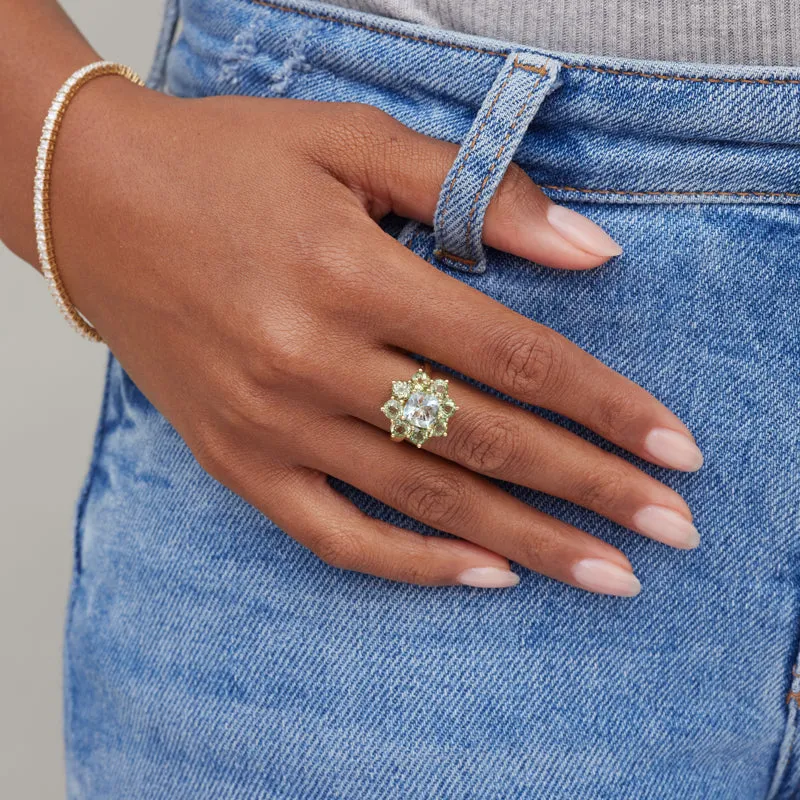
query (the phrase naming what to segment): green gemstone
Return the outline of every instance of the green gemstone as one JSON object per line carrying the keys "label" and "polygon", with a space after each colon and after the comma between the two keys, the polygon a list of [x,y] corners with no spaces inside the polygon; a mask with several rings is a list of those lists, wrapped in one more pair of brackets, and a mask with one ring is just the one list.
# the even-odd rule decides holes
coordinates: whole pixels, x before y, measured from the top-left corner
{"label": "green gemstone", "polygon": [[393,399],[386,402],[382,408],[383,413],[388,417],[392,419],[398,416],[401,410],[401,404],[396,400]]}
{"label": "green gemstone", "polygon": [[409,427],[406,423],[402,422],[398,422],[392,426],[391,432],[393,436],[400,437],[405,437],[408,433]]}
{"label": "green gemstone", "polygon": [[408,434],[408,438],[413,444],[420,445],[426,441],[427,437],[426,432],[420,429],[415,428]]}
{"label": "green gemstone", "polygon": [[405,381],[396,381],[392,383],[393,389],[393,393],[396,397],[400,398],[404,398],[408,396],[411,392],[411,388],[409,382]]}

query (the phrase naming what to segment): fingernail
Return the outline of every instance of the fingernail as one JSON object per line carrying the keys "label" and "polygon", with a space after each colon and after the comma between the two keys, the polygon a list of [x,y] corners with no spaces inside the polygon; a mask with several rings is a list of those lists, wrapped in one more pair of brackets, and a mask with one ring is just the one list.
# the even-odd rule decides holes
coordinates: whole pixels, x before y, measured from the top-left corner
{"label": "fingernail", "polygon": [[641,533],[668,545],[683,549],[692,549],[697,547],[700,542],[699,533],[693,524],[678,512],[668,508],[656,505],[649,505],[638,510],[633,516],[632,520],[634,528]]}
{"label": "fingernail", "polygon": [[550,204],[547,213],[548,222],[561,236],[574,246],[591,254],[608,258],[619,255],[623,252],[622,248],[599,226],[584,216],[568,208],[555,204]]}
{"label": "fingernail", "polygon": [[703,463],[703,455],[692,439],[680,432],[664,428],[655,428],[649,432],[643,444],[647,452],[656,459],[671,468],[684,471],[693,472],[699,470]]}
{"label": "fingernail", "polygon": [[635,596],[641,591],[641,584],[634,574],[620,566],[604,559],[586,559],[576,563],[572,569],[573,579],[583,588],[593,592],[619,596]]}
{"label": "fingernail", "polygon": [[512,587],[518,584],[520,580],[519,576],[512,571],[494,567],[474,567],[463,571],[456,577],[460,584],[483,588],[505,588]]}

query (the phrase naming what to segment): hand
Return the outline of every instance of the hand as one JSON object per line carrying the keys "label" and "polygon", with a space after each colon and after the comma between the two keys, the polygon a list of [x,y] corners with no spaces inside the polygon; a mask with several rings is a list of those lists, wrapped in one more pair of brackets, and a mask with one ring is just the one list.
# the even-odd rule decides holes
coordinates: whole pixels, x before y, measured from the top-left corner
{"label": "hand", "polygon": [[[450,392],[460,407],[445,438],[431,439],[424,450],[391,443],[381,409],[394,380],[412,376],[418,365],[407,353],[418,353],[516,398],[564,414],[638,456],[667,467],[694,470],[702,456],[685,426],[653,397],[546,327],[536,324],[419,259],[381,230],[376,221],[390,211],[430,224],[442,182],[458,148],[414,133],[378,110],[362,105],[232,97],[182,100],[139,89],[117,78],[101,78],[84,88],[65,118],[52,177],[56,255],[71,295],[151,402],[171,421],[204,468],[330,564],[418,584],[514,585],[508,559],[551,577],[594,591],[630,596],[640,588],[626,557],[612,546],[516,500],[485,477],[498,478],[564,498],[641,533],[682,548],[698,543],[688,507],[679,495],[628,462],[539,417],[451,378]],[[512,166],[490,206],[484,230],[487,244],[552,267],[584,269],[597,266],[620,250],[597,226],[579,215],[551,203],[520,169]],[[423,536],[365,516],[328,484],[332,475],[459,539]],[[427,300],[420,306],[401,287],[417,286]]]}

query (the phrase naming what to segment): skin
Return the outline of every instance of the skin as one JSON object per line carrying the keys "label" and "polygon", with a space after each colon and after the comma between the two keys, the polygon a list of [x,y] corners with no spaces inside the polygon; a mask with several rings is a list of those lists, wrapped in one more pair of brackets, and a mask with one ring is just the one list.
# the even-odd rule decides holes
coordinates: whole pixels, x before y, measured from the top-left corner
{"label": "skin", "polygon": [[[392,443],[380,407],[390,394],[392,380],[409,378],[419,365],[407,353],[418,353],[520,400],[573,418],[631,453],[663,466],[697,469],[702,459],[686,426],[651,395],[551,330],[528,320],[418,258],[382,231],[376,221],[389,212],[431,224],[440,188],[458,148],[413,132],[374,108],[362,105],[235,97],[176,100],[113,76],[87,83],[70,106],[57,142],[52,178],[53,232],[57,261],[74,304],[92,322],[145,396],[170,420],[205,469],[331,565],[416,584],[513,585],[509,561],[587,590],[629,595],[639,590],[627,557],[607,543],[523,504],[486,479],[499,478],[561,497],[637,531],[686,548],[696,544],[689,507],[677,493],[624,460],[525,410],[451,379],[450,392],[460,407],[446,437],[430,440],[424,450]],[[37,263],[31,208],[33,168],[41,123],[53,94],[73,70],[99,58],[53,2],[0,1],[0,160],[11,167],[0,189],[0,238],[26,262]],[[489,245],[559,269],[595,269],[618,250],[608,237],[574,212],[559,211],[520,169],[512,166],[488,210],[483,238]],[[459,539],[424,536],[366,517],[327,483],[330,474]],[[412,280],[428,299],[421,306],[399,288]],[[29,52],[37,52],[37,70],[30,69]]]}

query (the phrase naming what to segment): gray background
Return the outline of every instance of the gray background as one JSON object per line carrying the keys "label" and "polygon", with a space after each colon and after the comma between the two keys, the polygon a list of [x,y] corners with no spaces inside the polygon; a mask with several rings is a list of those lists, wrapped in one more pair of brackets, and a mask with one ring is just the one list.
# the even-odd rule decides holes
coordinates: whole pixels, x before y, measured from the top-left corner
{"label": "gray background", "polygon": [[[81,340],[60,318],[39,274],[0,245],[0,637],[0,797],[10,800],[45,800],[64,797],[62,737],[61,661],[62,629],[71,565],[73,508],[88,463],[100,400],[106,347]],[[129,64],[144,76],[149,68],[160,23],[161,0],[137,0],[136,4],[99,0],[63,0],[62,4],[102,57]]]}

